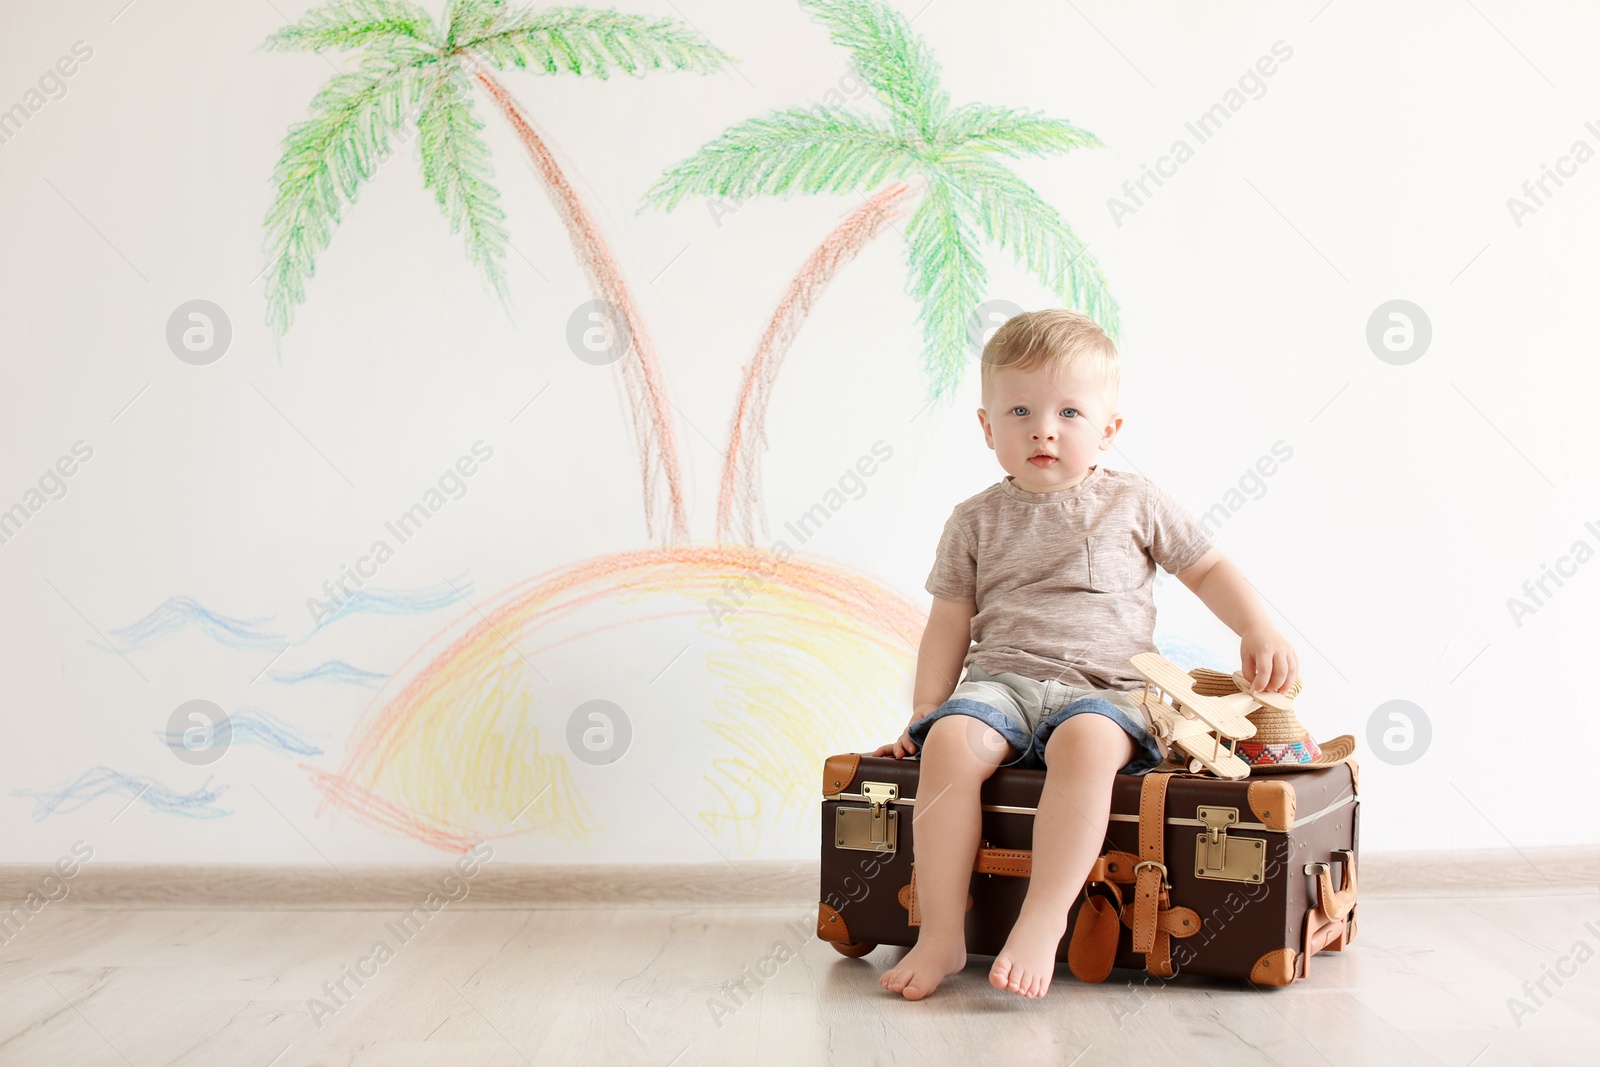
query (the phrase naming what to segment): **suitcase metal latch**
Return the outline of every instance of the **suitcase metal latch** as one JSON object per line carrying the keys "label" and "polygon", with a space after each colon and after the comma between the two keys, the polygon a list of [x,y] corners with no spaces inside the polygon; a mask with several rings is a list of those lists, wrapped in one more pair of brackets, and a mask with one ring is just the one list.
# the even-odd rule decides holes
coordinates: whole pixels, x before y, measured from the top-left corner
{"label": "suitcase metal latch", "polygon": [[1196,817],[1208,828],[1196,836],[1196,877],[1250,883],[1264,882],[1265,841],[1259,838],[1243,837],[1228,838],[1227,828],[1239,822],[1238,808],[1199,806]]}
{"label": "suitcase metal latch", "polygon": [[898,799],[898,785],[891,783],[863,782],[860,788],[862,797],[868,801],[867,808],[839,805],[836,809],[835,844],[837,848],[894,853],[896,848],[899,813],[889,808],[889,804]]}

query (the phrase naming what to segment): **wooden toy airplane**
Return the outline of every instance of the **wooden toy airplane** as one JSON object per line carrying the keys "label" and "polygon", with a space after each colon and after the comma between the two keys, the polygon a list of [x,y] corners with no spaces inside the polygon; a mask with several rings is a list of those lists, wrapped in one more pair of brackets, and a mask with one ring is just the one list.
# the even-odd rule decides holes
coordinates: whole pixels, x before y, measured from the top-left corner
{"label": "wooden toy airplane", "polygon": [[1149,711],[1158,736],[1167,739],[1189,762],[1191,771],[1205,769],[1224,779],[1241,779],[1249,776],[1249,765],[1235,753],[1236,742],[1254,736],[1256,728],[1246,715],[1264,701],[1246,691],[1222,695],[1203,695],[1195,691],[1195,680],[1160,654],[1151,652],[1134,655],[1129,662],[1146,681],[1143,693],[1134,697]]}

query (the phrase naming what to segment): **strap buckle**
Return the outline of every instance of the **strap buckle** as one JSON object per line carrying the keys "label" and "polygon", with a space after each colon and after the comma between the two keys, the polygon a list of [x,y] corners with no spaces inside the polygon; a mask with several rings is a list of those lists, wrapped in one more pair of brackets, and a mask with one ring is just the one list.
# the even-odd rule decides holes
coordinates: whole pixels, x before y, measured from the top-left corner
{"label": "strap buckle", "polygon": [[1134,873],[1136,878],[1142,868],[1148,867],[1152,867],[1159,871],[1162,887],[1169,890],[1171,887],[1166,866],[1159,862],[1151,860],[1143,860],[1135,864],[1134,869]]}

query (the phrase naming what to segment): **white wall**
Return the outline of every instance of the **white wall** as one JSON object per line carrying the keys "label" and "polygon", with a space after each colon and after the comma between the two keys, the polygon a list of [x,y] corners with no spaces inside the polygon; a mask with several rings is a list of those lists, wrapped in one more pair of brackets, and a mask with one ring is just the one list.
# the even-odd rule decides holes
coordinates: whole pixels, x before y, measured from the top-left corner
{"label": "white wall", "polygon": [[[881,586],[905,604],[766,621],[753,601],[732,639],[706,612],[708,562],[635,599],[615,590],[534,630],[478,640],[483,673],[422,707],[383,772],[349,770],[358,742],[534,579],[616,553],[651,550],[618,377],[575,359],[564,340],[568,315],[591,296],[545,193],[503,120],[478,98],[512,242],[509,315],[486,295],[417,173],[414,145],[384,165],[342,221],[277,358],[265,323],[263,227],[280,142],[338,60],[257,48],[281,23],[270,4],[110,3],[16,8],[0,33],[0,108],[18,101],[79,40],[94,53],[0,150],[0,313],[7,329],[0,415],[0,507],[15,505],[78,440],[94,453],[0,550],[6,744],[0,751],[0,861],[50,861],[84,838],[104,861],[348,863],[439,859],[439,833],[501,834],[497,856],[575,863],[814,855],[819,757],[892,740],[907,714],[922,584],[949,507],[1002,476],[976,426],[976,373],[952,405],[925,410],[921,347],[898,234],[881,237],[849,266],[809,318],[780,377],[769,415],[764,548],[880,439],[894,454],[802,551],[863,595]],[[1600,565],[1584,565],[1531,614],[1514,620],[1506,601],[1581,541],[1600,548],[1593,347],[1598,164],[1585,164],[1519,225],[1506,201],[1581,141],[1600,149],[1589,44],[1600,16],[1582,5],[1329,4],[1142,5],[919,2],[899,6],[938,55],[952,99],[1043,110],[1093,131],[1107,146],[1012,166],[1088,240],[1122,306],[1125,428],[1110,466],[1141,471],[1204,512],[1281,440],[1294,454],[1221,528],[1221,543],[1266,598],[1303,660],[1303,717],[1319,736],[1359,736],[1367,849],[1523,847],[1599,841],[1578,759],[1596,737],[1577,667],[1592,651]],[[611,240],[662,353],[697,546],[713,547],[717,482],[740,371],[790,274],[859,196],[752,199],[718,225],[705,203],[634,213],[657,175],[735,122],[849,87],[844,55],[795,4],[694,1],[623,9],[686,18],[740,61],[739,73],[600,79],[503,74]],[[367,588],[462,588],[470,604],[343,618],[310,640],[307,602],[480,439],[494,454]],[[191,699],[264,711],[317,754],[236,740],[211,766],[186,764],[158,735]],[[1293,56],[1134,214],[1115,220],[1107,201],[1158,159],[1279,40]],[[297,643],[219,641],[194,621],[120,654],[98,646],[177,596]],[[634,728],[630,750],[608,767],[578,762],[564,740],[571,710],[596,698],[624,707]],[[176,359],[164,336],[173,309],[198,297],[224,308],[234,335],[222,360],[200,368]],[[1370,314],[1397,297],[1426,310],[1432,346],[1409,366],[1381,362],[1364,338]],[[1233,669],[1238,641],[1171,580],[1159,589],[1160,639],[1190,641]],[[1372,753],[1366,730],[1378,705],[1401,698],[1425,709],[1432,742],[1409,764]],[[986,248],[990,295],[1035,308],[1051,297],[1002,252]],[[770,683],[788,744],[745,744],[750,690]],[[332,661],[386,676],[381,687],[272,678]],[[341,773],[385,797],[362,806],[328,803],[316,784]],[[95,767],[104,777],[40,820],[36,794],[64,793]],[[553,772],[560,787],[512,821]]]}

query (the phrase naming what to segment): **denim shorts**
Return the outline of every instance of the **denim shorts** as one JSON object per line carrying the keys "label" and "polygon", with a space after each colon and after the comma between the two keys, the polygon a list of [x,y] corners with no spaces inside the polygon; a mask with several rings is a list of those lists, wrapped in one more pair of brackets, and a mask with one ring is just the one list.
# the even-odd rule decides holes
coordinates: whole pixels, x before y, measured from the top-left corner
{"label": "denim shorts", "polygon": [[932,722],[947,715],[974,716],[1000,733],[1010,745],[1012,756],[1000,765],[1038,769],[1046,766],[1043,757],[1047,741],[1057,725],[1076,714],[1102,714],[1123,728],[1135,743],[1135,756],[1117,773],[1140,775],[1162,764],[1164,755],[1150,731],[1144,711],[1124,691],[1085,689],[1054,680],[1040,681],[1010,671],[991,675],[969,665],[966,676],[943,704],[910,726],[907,734],[916,745],[918,759]]}

